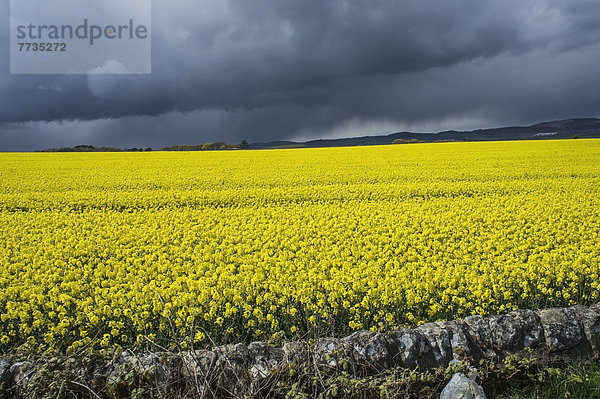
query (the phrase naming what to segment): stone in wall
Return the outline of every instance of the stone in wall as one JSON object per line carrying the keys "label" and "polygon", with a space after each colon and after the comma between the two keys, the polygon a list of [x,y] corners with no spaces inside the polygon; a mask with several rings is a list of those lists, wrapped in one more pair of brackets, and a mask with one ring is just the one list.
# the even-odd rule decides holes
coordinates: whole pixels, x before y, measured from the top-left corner
{"label": "stone in wall", "polygon": [[13,377],[11,371],[12,362],[7,359],[0,358],[0,399],[9,399],[8,391],[12,388],[13,384]]}

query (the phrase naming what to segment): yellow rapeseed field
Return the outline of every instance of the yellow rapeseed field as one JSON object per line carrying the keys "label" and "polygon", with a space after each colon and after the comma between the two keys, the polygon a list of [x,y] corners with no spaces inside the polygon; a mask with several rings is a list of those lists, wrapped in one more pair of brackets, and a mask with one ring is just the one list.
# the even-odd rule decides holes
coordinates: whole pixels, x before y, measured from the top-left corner
{"label": "yellow rapeseed field", "polygon": [[24,344],[55,349],[135,347],[151,340],[162,345],[202,345],[277,337],[291,339],[329,334],[341,335],[357,329],[385,330],[426,321],[505,312],[520,307],[532,308],[594,302],[600,300],[600,140],[420,144],[349,148],[203,152],[0,154],[0,351],[12,350]]}

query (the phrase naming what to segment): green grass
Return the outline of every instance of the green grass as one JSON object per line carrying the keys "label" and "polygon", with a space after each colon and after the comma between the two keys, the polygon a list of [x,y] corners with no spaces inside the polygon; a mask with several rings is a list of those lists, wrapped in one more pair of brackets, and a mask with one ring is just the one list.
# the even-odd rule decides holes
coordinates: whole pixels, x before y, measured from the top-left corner
{"label": "green grass", "polygon": [[488,398],[509,399],[535,399],[558,398],[600,398],[600,363],[594,362],[585,364],[565,366],[560,368],[551,368],[547,370],[540,383],[528,383],[522,386],[516,386],[509,384],[502,388],[497,388],[488,393]]}

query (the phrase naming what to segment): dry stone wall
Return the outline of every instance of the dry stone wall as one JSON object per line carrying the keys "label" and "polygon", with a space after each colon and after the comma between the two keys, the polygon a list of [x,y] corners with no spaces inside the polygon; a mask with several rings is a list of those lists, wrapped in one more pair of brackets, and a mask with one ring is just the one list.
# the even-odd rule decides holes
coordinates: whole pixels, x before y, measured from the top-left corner
{"label": "dry stone wall", "polygon": [[[249,397],[267,385],[271,377],[279,371],[302,364],[309,364],[326,373],[335,373],[344,370],[356,376],[372,375],[394,368],[418,369],[424,372],[459,360],[476,368],[482,358],[499,362],[511,355],[523,355],[544,362],[596,358],[600,350],[600,303],[591,307],[577,306],[536,311],[518,310],[502,315],[485,317],[475,316],[453,321],[428,323],[413,329],[405,328],[387,333],[361,331],[343,338],[322,338],[313,345],[300,342],[291,342],[278,349],[261,342],[225,345],[209,350],[186,351],[179,353],[149,353],[135,354],[126,350],[117,360],[88,362],[85,370],[80,370],[80,378],[91,391],[104,393],[109,397],[117,397],[123,384],[152,384],[154,390],[163,390],[166,396],[171,392],[190,392],[199,397],[217,394]],[[13,363],[8,359],[0,359],[0,380],[3,397],[30,397],[37,370],[35,361]]]}

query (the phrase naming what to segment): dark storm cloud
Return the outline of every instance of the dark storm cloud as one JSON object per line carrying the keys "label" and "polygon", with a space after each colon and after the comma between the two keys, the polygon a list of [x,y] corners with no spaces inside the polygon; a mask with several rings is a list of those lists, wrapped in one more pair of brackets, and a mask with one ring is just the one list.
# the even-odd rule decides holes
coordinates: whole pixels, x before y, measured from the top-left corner
{"label": "dark storm cloud", "polygon": [[[596,116],[600,96],[597,92],[600,31],[600,5],[595,1],[492,1],[468,0],[448,2],[428,0],[412,1],[232,0],[228,1],[162,0],[153,1],[153,73],[149,76],[52,76],[9,76],[6,56],[0,60],[0,121],[13,123],[11,130],[0,124],[0,146],[9,149],[25,149],[42,145],[74,145],[85,139],[92,144],[134,146],[201,142],[215,139],[260,141],[286,138],[369,133],[405,128],[471,128],[573,116]],[[7,5],[0,6],[1,50],[8,55]]]}

